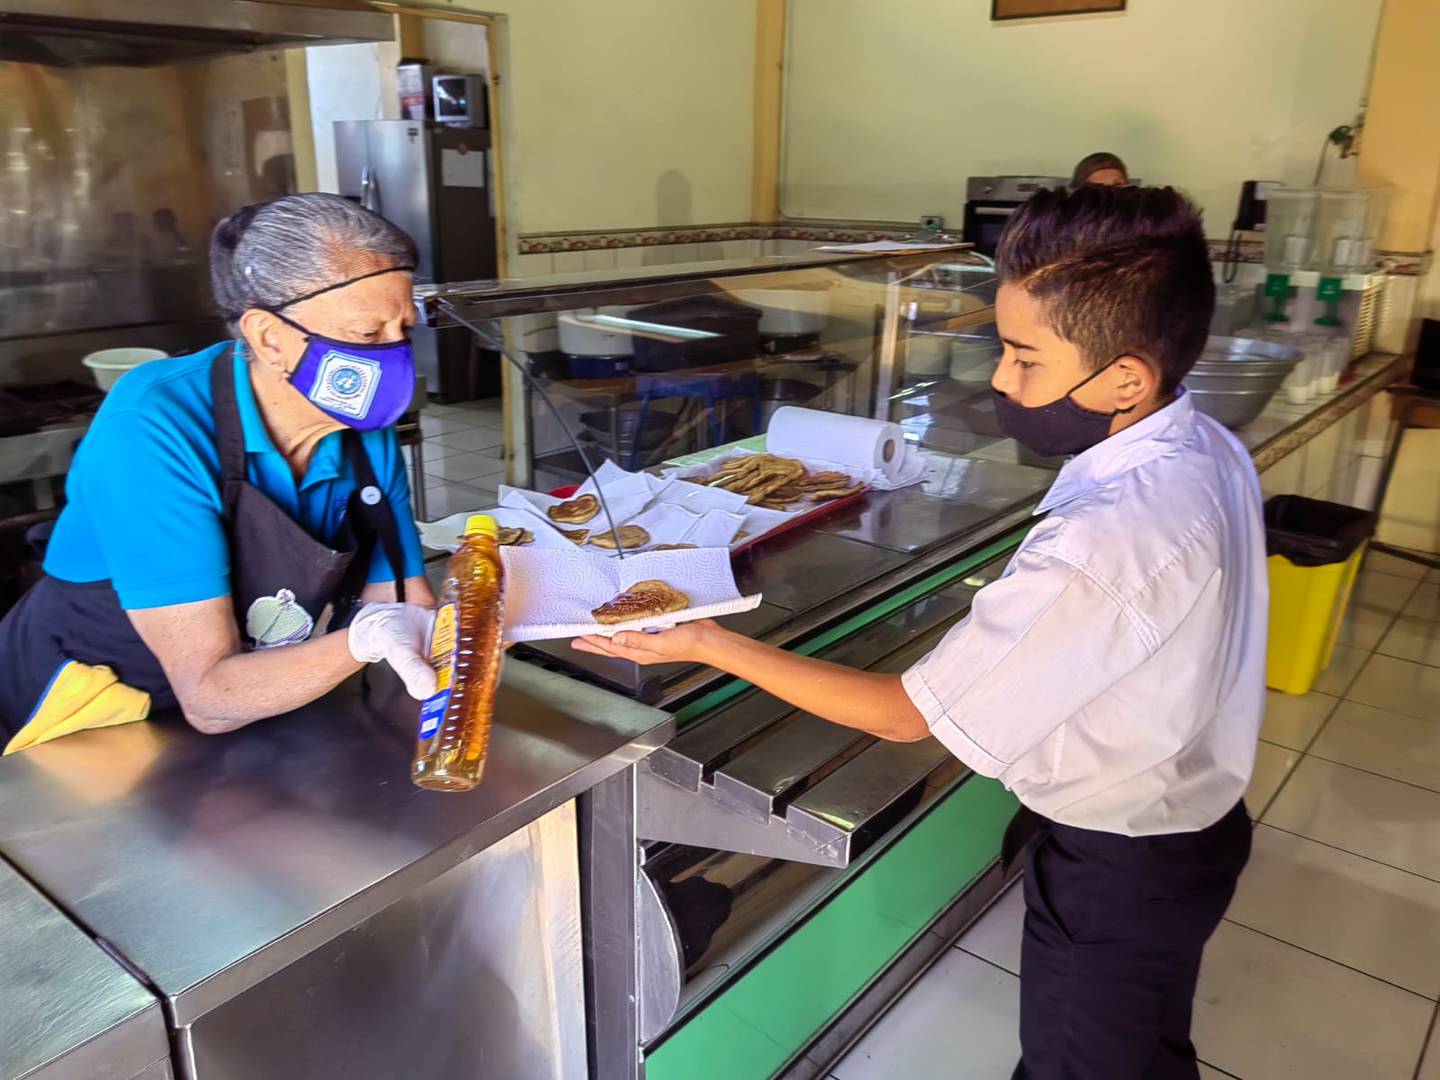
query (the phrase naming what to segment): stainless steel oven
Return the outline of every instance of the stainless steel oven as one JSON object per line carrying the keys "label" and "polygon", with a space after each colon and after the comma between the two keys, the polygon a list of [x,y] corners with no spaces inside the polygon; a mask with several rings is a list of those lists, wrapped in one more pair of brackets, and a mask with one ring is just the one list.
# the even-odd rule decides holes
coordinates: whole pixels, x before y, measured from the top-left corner
{"label": "stainless steel oven", "polygon": [[987,255],[994,255],[1001,234],[1010,215],[1036,191],[1042,188],[1065,187],[1068,183],[1068,178],[1036,176],[995,176],[968,178],[963,233],[964,239],[975,244],[976,250]]}

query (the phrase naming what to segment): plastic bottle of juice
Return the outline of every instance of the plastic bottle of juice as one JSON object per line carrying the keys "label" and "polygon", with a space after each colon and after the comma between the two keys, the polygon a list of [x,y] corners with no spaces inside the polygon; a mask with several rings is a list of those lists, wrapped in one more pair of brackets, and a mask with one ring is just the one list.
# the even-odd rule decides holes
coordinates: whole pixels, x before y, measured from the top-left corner
{"label": "plastic bottle of juice", "polygon": [[494,697],[502,659],[503,569],[496,541],[497,523],[488,515],[473,515],[468,519],[462,544],[450,561],[433,632],[430,658],[437,671],[438,691],[422,704],[412,779],[417,786],[439,791],[468,791],[477,785],[484,767],[491,728]]}

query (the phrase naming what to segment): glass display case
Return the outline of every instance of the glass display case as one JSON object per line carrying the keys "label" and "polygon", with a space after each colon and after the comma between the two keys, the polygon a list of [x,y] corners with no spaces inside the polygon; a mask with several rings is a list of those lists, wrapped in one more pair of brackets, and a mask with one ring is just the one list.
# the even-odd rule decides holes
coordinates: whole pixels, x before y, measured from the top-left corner
{"label": "glass display case", "polygon": [[[763,594],[759,608],[730,617],[730,626],[777,643],[793,641],[971,552],[1022,524],[1054,476],[1043,460],[1026,459],[996,424],[989,383],[1000,349],[993,322],[994,274],[988,261],[963,249],[882,254],[817,252],[799,257],[700,264],[505,282],[457,283],[421,293],[427,319],[437,325],[463,324],[508,358],[506,416],[511,486],[563,498],[603,469],[664,474],[734,454],[765,452],[773,420],[784,406],[892,423],[919,470],[889,490],[876,483],[857,495],[792,513],[781,529],[732,529],[733,571],[742,595]],[[688,664],[645,668],[577,653],[564,641],[523,646],[519,651],[588,675],[645,701],[674,704],[699,692],[714,673]],[[762,500],[756,512],[794,508]],[[846,456],[836,445],[822,460]]]}
{"label": "glass display case", "polygon": [[603,273],[443,286],[423,295],[433,321],[466,320],[503,345],[518,367],[511,377],[512,482],[543,490],[583,481],[592,466],[608,459],[628,469],[641,469],[764,432],[772,415],[784,405],[900,420],[921,445],[950,450],[975,450],[1000,437],[985,404],[989,374],[999,350],[991,314],[995,282],[988,261],[965,250],[887,255],[826,253],[785,259],[743,260]]}

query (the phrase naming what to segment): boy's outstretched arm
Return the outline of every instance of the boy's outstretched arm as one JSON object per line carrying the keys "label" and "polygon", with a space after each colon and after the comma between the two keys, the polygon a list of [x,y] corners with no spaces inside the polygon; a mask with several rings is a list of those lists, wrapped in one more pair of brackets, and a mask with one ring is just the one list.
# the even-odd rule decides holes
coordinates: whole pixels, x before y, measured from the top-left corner
{"label": "boy's outstretched arm", "polygon": [[611,638],[592,636],[578,639],[572,644],[577,650],[629,660],[636,663],[698,662],[724,670],[803,710],[830,721],[892,741],[916,741],[931,735],[928,725],[903,688],[900,675],[867,672],[787,652],[724,629],[711,620],[687,623],[660,633],[622,632]]}

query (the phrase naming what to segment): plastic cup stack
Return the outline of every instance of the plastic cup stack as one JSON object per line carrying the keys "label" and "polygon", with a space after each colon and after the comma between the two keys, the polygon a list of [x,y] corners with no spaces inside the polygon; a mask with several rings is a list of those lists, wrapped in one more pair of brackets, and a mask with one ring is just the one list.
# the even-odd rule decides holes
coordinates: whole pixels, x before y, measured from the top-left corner
{"label": "plastic cup stack", "polygon": [[1298,362],[1282,385],[1288,403],[1299,405],[1309,403],[1317,393],[1316,358],[1307,352],[1304,358]]}

